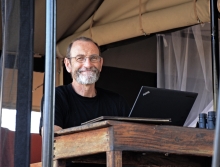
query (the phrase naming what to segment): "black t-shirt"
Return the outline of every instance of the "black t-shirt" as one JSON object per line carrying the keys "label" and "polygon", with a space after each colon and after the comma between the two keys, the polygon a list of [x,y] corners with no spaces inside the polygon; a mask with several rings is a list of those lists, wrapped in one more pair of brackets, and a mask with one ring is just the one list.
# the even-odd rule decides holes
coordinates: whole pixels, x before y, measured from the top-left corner
{"label": "black t-shirt", "polygon": [[[81,123],[91,120],[100,116],[127,116],[130,110],[127,103],[123,97],[118,94],[100,88],[96,88],[97,93],[95,97],[91,98],[81,96],[76,93],[73,88],[71,84],[63,86],[60,86],[55,89],[55,117],[54,124],[63,128],[63,129],[81,125]],[[80,167],[85,166],[85,164],[73,164],[68,160],[66,166]],[[107,165],[86,164],[86,166],[95,167],[103,167]],[[40,128],[41,130],[43,119],[43,113],[41,115]],[[41,107],[41,111],[43,111],[43,99],[42,97]]]}
{"label": "black t-shirt", "polygon": [[[128,114],[130,110],[127,103],[123,97],[116,93],[106,90],[100,88],[96,88],[97,93],[95,97],[91,98],[81,96],[74,91],[71,84],[68,85],[60,86],[55,89],[55,117],[54,124],[61,127],[63,129],[81,125],[81,123],[85,122],[92,119],[96,118],[100,116],[128,116]],[[40,127],[42,127],[43,114],[42,113]],[[43,111],[43,105],[41,105],[41,111]]]}

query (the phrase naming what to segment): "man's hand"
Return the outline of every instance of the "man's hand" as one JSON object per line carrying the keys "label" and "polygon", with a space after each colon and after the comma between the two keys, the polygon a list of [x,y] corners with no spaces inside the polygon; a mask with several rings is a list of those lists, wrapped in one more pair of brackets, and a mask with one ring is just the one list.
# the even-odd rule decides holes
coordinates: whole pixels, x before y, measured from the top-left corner
{"label": "man's hand", "polygon": [[[55,132],[62,129],[60,126],[54,125],[54,132]],[[41,136],[43,136],[43,126],[41,129]]]}
{"label": "man's hand", "polygon": [[55,132],[62,129],[60,126],[54,125],[54,132]]}

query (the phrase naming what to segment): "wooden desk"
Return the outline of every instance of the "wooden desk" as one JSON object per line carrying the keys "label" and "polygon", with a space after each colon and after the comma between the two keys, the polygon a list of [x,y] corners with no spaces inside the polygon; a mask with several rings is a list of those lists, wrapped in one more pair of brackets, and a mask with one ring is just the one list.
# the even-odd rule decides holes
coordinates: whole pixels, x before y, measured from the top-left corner
{"label": "wooden desk", "polygon": [[154,166],[194,166],[192,167],[202,166],[206,167],[211,166],[211,160],[213,149],[214,130],[171,126],[157,125],[149,125],[137,123],[114,121],[103,121],[95,123],[77,127],[60,130],[55,133],[54,148],[54,162],[56,167],[65,167],[65,159],[71,159],[75,162],[94,163],[107,163],[107,167],[122,167],[122,163],[134,166],[137,165]]}

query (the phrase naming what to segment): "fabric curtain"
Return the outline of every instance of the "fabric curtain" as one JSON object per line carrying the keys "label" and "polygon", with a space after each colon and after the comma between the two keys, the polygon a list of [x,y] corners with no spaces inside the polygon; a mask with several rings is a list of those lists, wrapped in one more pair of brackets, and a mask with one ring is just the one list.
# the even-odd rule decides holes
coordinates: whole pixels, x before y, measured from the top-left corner
{"label": "fabric curtain", "polygon": [[199,113],[206,113],[209,111],[213,110],[213,100],[212,77],[212,66],[211,49],[210,24],[206,23],[205,25],[198,25],[194,26],[178,31],[170,33],[162,34],[157,34],[157,87],[191,92],[197,92],[198,94],[197,98],[185,122],[184,126],[195,127],[198,120]]}

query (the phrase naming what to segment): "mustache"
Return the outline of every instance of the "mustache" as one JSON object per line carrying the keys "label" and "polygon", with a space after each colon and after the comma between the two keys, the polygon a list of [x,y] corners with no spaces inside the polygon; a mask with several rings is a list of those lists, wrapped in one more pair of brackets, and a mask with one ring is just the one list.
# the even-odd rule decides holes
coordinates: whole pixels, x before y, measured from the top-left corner
{"label": "mustache", "polygon": [[88,68],[84,67],[81,68],[77,71],[80,72],[91,71],[94,72],[99,72],[99,70],[95,67]]}

